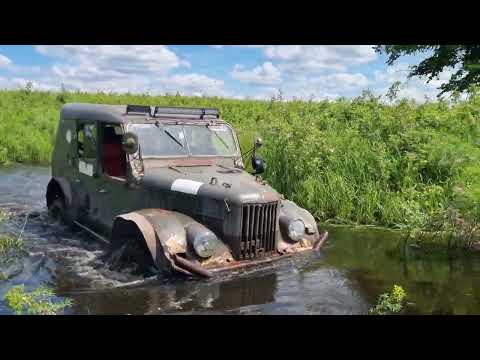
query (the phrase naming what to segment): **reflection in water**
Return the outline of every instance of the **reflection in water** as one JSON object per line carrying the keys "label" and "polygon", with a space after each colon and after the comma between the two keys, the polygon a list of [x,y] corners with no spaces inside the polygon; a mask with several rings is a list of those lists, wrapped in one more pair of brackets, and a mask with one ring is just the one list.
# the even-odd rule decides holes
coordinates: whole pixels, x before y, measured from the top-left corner
{"label": "reflection in water", "polygon": [[407,291],[409,304],[407,308],[407,313],[434,314],[478,314],[480,310],[480,290],[477,285],[480,279],[480,259],[478,255],[460,251],[449,253],[441,251],[430,252],[426,249],[412,247],[405,244],[401,236],[395,232],[376,230],[354,230],[346,228],[331,229],[336,242],[329,247],[326,261],[329,265],[346,270],[345,275],[356,283],[364,298],[370,303],[374,303],[380,293],[390,291],[394,283],[400,285]]}
{"label": "reflection in water", "polygon": [[171,313],[222,312],[238,309],[246,306],[267,304],[275,301],[276,281],[276,273],[272,273],[253,278],[244,278],[232,280],[198,281],[187,281],[179,279],[174,282],[132,289],[120,289],[71,293],[75,304],[73,312],[85,314],[93,313],[110,314],[154,314]]}
{"label": "reflection in water", "polygon": [[270,303],[275,301],[275,293],[277,289],[277,275],[274,273],[258,276],[253,279],[247,278],[242,278],[219,284],[217,295],[214,299],[212,306],[215,308],[229,309],[227,308],[239,308],[245,306]]}
{"label": "reflection in water", "polygon": [[480,258],[471,254],[457,253],[428,252],[423,249],[407,246],[397,232],[337,227],[330,228],[330,239],[320,254],[302,254],[296,258],[282,260],[273,267],[250,273],[232,274],[227,277],[209,280],[162,279],[157,283],[129,289],[114,287],[136,279],[131,274],[113,272],[106,269],[102,260],[104,249],[81,231],[72,231],[49,221],[46,215],[44,193],[50,174],[49,169],[40,167],[17,166],[10,168],[0,168],[0,207],[13,215],[0,227],[0,232],[19,233],[27,214],[29,218],[23,235],[29,255],[22,260],[17,273],[9,279],[0,281],[0,314],[11,313],[2,300],[5,293],[11,286],[24,283],[29,289],[44,284],[54,287],[59,295],[72,297],[74,306],[67,311],[71,314],[330,314],[365,314],[376,301],[379,294],[390,291],[394,283],[403,286],[408,294],[407,313],[436,314],[476,314],[480,312]]}

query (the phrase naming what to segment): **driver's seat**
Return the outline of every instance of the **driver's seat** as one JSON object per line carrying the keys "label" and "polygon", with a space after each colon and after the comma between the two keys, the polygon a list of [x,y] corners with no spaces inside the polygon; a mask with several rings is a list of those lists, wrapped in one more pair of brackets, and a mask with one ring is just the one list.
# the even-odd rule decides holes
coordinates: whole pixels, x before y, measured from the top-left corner
{"label": "driver's seat", "polygon": [[117,135],[112,127],[104,127],[104,140],[102,146],[102,163],[104,172],[111,176],[119,177],[126,176],[126,155],[122,148],[121,140],[121,136]]}

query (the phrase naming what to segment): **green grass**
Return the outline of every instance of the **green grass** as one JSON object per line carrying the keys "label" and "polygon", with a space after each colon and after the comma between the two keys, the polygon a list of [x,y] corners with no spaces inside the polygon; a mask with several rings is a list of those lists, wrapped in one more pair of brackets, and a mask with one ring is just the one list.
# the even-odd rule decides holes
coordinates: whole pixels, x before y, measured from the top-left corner
{"label": "green grass", "polygon": [[23,250],[24,246],[23,244],[23,240],[19,238],[15,238],[8,235],[1,235],[0,233],[0,256],[1,256],[7,253],[7,252],[14,251],[18,252]]}
{"label": "green grass", "polygon": [[73,303],[71,299],[67,298],[60,301],[53,301],[53,299],[56,295],[53,290],[47,287],[40,287],[30,292],[26,292],[23,285],[11,287],[6,293],[4,298],[8,306],[18,315],[28,314],[29,315],[56,315],[62,313],[66,307],[70,307]]}
{"label": "green grass", "polygon": [[115,104],[134,104],[219,107],[224,119],[232,123],[237,130],[244,151],[251,147],[254,137],[258,135],[264,138],[264,146],[261,151],[269,167],[264,176],[278,191],[312,212],[319,221],[330,221],[341,223],[380,225],[392,228],[415,228],[427,230],[441,230],[447,223],[448,209],[454,208],[461,211],[461,216],[475,222],[480,216],[480,96],[472,92],[468,100],[450,105],[443,101],[418,104],[412,101],[399,100],[389,105],[366,93],[353,100],[342,99],[332,102],[281,101],[277,99],[262,101],[191,97],[93,93],[59,93],[18,90],[0,92],[0,163],[10,162],[49,163],[60,109],[64,102],[81,102]]}

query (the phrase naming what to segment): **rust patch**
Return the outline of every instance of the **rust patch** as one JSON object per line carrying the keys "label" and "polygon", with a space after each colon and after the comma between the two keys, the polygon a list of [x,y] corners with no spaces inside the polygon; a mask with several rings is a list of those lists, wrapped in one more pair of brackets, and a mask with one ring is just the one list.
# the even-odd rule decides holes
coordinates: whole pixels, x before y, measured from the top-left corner
{"label": "rust patch", "polygon": [[208,278],[212,277],[212,273],[206,269],[201,266],[194,263],[186,259],[179,256],[179,255],[175,254],[173,256],[175,264],[191,273],[202,276]]}
{"label": "rust patch", "polygon": [[213,256],[201,262],[202,266],[214,266],[227,264],[233,262],[234,260],[230,252],[226,251],[221,254],[216,256]]}
{"label": "rust patch", "polygon": [[173,254],[181,253],[185,252],[186,247],[186,243],[184,242],[182,238],[178,237],[177,234],[173,234],[165,241],[165,245],[167,246],[169,252]]}
{"label": "rust patch", "polygon": [[212,273],[217,273],[239,269],[244,268],[251,267],[259,265],[271,263],[277,260],[291,256],[294,253],[288,253],[290,254],[285,254],[273,256],[256,260],[249,260],[237,261],[222,267],[216,267],[209,269]]}

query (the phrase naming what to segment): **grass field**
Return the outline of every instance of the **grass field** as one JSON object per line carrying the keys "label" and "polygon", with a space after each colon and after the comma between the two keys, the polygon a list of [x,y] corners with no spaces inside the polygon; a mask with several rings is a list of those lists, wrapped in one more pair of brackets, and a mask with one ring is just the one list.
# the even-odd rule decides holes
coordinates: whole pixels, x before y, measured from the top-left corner
{"label": "grass field", "polygon": [[410,227],[427,230],[441,230],[450,223],[451,214],[474,221],[479,218],[480,180],[480,95],[470,94],[469,99],[451,104],[441,101],[419,104],[405,100],[399,100],[388,106],[367,92],[353,100],[342,99],[332,102],[281,101],[278,97],[268,101],[240,100],[174,96],[125,95],[97,93],[60,93],[18,90],[0,92],[0,164],[10,162],[49,163],[60,109],[65,102],[82,102],[116,104],[134,104],[219,107],[224,119],[232,123],[238,131],[244,151],[250,147],[256,134],[264,138],[264,146],[261,151],[269,167],[264,176],[278,191],[309,210],[321,221],[379,225],[393,228]]}

